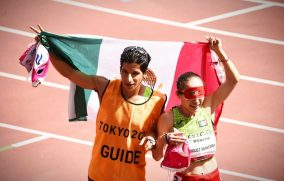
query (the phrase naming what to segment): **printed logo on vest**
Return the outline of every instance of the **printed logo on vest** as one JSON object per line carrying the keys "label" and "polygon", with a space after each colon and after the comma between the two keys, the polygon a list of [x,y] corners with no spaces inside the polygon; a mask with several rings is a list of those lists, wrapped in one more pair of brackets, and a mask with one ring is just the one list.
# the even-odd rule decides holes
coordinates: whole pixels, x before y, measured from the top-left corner
{"label": "printed logo on vest", "polygon": [[115,161],[118,160],[121,162],[122,162],[130,164],[140,164],[139,159],[140,161],[140,155],[141,157],[142,153],[141,151],[137,151],[127,150],[119,148],[110,147],[107,145],[103,145],[101,149],[101,156],[104,158],[110,158],[110,159]]}
{"label": "printed logo on vest", "polygon": [[207,120],[200,120],[202,121],[198,121],[198,123],[199,127],[203,127],[208,125]]}

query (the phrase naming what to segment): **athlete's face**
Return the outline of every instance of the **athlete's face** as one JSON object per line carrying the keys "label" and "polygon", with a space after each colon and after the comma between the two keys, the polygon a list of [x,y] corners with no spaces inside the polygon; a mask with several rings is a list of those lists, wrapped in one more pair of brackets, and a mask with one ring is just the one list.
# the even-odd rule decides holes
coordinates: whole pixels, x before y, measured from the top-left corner
{"label": "athlete's face", "polygon": [[[202,93],[203,83],[201,79],[197,77],[191,77],[186,83],[186,89],[182,91],[185,92],[187,91],[185,90],[195,91],[199,92],[199,95],[197,96],[191,96],[189,97],[184,94],[182,95],[180,95],[182,109],[191,115],[195,115],[199,109],[201,107],[204,100],[204,93]],[[201,90],[201,94],[200,92]]]}
{"label": "athlete's face", "polygon": [[143,73],[140,68],[140,65],[135,63],[123,63],[121,69],[121,75],[123,90],[130,92],[135,91],[139,91],[143,77],[144,74]]}

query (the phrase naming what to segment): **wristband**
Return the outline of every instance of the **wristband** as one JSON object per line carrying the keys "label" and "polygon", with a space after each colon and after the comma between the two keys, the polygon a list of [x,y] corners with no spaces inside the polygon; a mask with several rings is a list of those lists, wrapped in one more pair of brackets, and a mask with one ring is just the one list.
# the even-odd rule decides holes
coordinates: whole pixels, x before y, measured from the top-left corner
{"label": "wristband", "polygon": [[166,132],[165,137],[165,139],[167,144],[170,144],[169,137],[168,139],[168,134]]}
{"label": "wristband", "polygon": [[156,146],[156,140],[152,139],[149,140],[149,141],[152,145],[150,149],[154,149]]}

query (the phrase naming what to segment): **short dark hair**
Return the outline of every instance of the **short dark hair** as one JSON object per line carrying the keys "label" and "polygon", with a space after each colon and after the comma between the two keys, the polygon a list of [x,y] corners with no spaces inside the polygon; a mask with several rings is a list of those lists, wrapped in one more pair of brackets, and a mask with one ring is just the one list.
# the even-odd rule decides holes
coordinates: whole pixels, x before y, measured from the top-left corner
{"label": "short dark hair", "polygon": [[120,62],[120,70],[122,67],[123,63],[135,63],[140,65],[140,68],[143,73],[145,73],[151,60],[151,58],[149,54],[147,52],[143,47],[135,46],[128,46],[130,47],[126,47],[121,55]]}
{"label": "short dark hair", "polygon": [[179,76],[176,84],[177,88],[177,92],[179,95],[181,91],[182,92],[186,87],[186,82],[192,77],[197,77],[201,79],[202,81],[202,78],[197,73],[191,72],[186,72],[184,73]]}

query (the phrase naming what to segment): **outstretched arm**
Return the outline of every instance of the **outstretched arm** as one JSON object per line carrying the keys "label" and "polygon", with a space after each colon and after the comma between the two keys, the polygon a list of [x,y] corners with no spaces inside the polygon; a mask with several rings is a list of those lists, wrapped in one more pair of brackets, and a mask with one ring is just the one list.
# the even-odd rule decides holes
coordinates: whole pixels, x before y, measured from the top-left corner
{"label": "outstretched arm", "polygon": [[52,64],[54,67],[60,74],[68,79],[81,87],[88,89],[96,90],[98,91],[100,87],[105,87],[104,84],[105,82],[105,86],[108,80],[105,77],[93,75],[88,75],[72,68],[69,64],[63,61],[57,56],[52,53],[50,53],[51,59]]}
{"label": "outstretched arm", "polygon": [[204,103],[204,107],[210,107],[211,109],[211,113],[214,113],[216,109],[220,104],[224,102],[226,98],[230,95],[233,90],[238,82],[240,78],[238,71],[232,61],[231,61],[226,53],[223,48],[222,45],[221,39],[212,37],[208,37],[209,46],[211,50],[212,50],[216,53],[218,57],[220,62],[223,64],[226,77],[226,78],[225,82],[221,84],[219,88],[211,95],[205,98]]}

